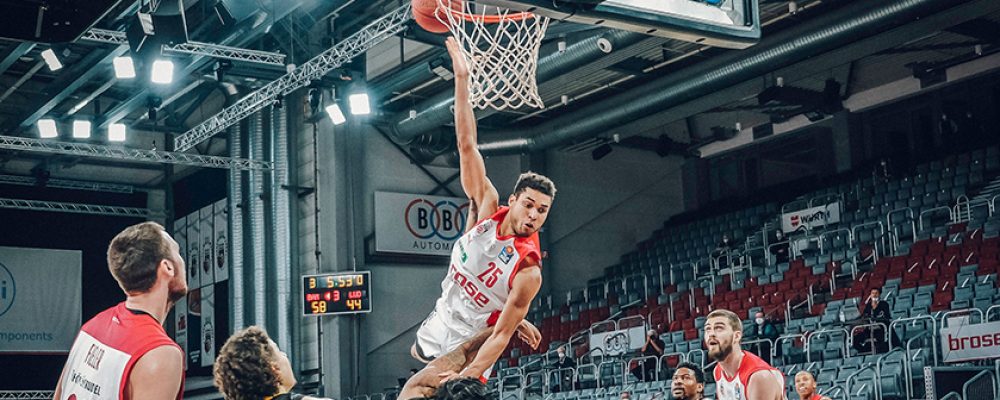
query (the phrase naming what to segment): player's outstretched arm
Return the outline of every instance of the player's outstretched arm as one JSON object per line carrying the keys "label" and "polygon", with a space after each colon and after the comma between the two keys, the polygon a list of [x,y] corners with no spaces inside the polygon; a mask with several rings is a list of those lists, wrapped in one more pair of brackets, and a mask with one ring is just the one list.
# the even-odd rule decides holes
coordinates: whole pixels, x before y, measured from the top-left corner
{"label": "player's outstretched arm", "polygon": [[181,388],[183,371],[183,354],[179,348],[172,346],[160,346],[144,354],[136,363],[132,370],[126,387],[127,397],[133,399],[175,400]]}
{"label": "player's outstretched arm", "polygon": [[747,395],[747,400],[777,400],[784,399],[783,388],[780,381],[773,371],[767,370],[763,370],[752,374],[748,382]]}
{"label": "player's outstretched arm", "polygon": [[460,371],[471,361],[492,332],[492,327],[480,332],[454,350],[432,361],[406,382],[397,398],[403,400],[419,398],[433,397],[435,391],[439,386],[443,377],[456,374]]}
{"label": "player's outstretched arm", "polygon": [[473,361],[459,374],[464,377],[478,378],[490,367],[494,364],[507,346],[512,336],[526,315],[532,301],[540,288],[542,280],[540,268],[529,267],[521,270],[514,278],[510,295],[502,310],[492,333],[483,345]]}
{"label": "player's outstretched arm", "polygon": [[477,205],[478,213],[475,217],[476,222],[494,214],[498,207],[498,192],[487,176],[484,160],[477,147],[477,122],[469,98],[469,73],[467,63],[454,37],[449,37],[446,41],[446,46],[451,57],[455,76],[455,99],[454,108],[457,145],[460,161],[460,175],[463,188],[469,198]]}

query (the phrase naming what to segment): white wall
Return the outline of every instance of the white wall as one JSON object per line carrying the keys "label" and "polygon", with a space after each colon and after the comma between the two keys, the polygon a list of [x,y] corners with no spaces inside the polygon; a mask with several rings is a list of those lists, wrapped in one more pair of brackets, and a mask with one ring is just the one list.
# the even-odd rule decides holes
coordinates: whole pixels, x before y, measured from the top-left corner
{"label": "white wall", "polygon": [[548,175],[555,182],[558,192],[544,234],[548,237],[550,258],[544,263],[550,274],[546,284],[554,295],[584,286],[587,280],[602,275],[604,268],[617,263],[622,255],[635,249],[638,242],[646,239],[671,216],[683,211],[683,191],[681,173],[682,158],[676,157],[662,158],[651,152],[615,147],[612,153],[598,161],[593,161],[589,152],[571,153],[552,151],[547,152]]}

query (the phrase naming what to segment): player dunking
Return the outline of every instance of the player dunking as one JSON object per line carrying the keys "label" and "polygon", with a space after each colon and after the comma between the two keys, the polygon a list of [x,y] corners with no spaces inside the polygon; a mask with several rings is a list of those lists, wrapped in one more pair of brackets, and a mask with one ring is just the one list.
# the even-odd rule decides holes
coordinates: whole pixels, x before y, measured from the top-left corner
{"label": "player dunking", "polygon": [[708,314],[705,326],[704,339],[710,358],[718,362],[714,370],[714,375],[717,385],[716,393],[718,400],[785,400],[784,385],[784,378],[780,371],[774,368],[754,354],[741,349],[742,330],[742,322],[736,314],[728,310],[718,309]]}
{"label": "player dunking", "polygon": [[486,174],[484,160],[477,147],[477,127],[469,97],[469,70],[454,38],[448,38],[446,44],[453,62],[455,77],[455,125],[460,162],[460,172],[463,189],[474,205],[476,222],[454,245],[448,271],[442,283],[442,295],[437,301],[434,310],[421,325],[411,352],[416,359],[427,362],[452,350],[487,326],[495,327],[471,363],[460,372],[460,377],[485,378],[515,332],[532,347],[537,347],[541,337],[538,329],[523,319],[541,285],[541,258],[537,233],[547,218],[556,190],[552,181],[541,175],[529,172],[520,176],[508,201],[510,207],[500,207],[498,192]]}

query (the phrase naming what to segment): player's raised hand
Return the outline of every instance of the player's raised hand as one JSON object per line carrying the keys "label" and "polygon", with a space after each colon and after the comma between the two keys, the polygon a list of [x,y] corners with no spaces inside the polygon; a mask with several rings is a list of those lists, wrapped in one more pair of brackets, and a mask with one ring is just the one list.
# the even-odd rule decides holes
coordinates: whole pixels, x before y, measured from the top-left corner
{"label": "player's raised hand", "polygon": [[448,37],[445,42],[449,54],[452,60],[453,72],[457,79],[468,79],[469,73],[468,64],[465,57],[460,48],[459,45],[454,37]]}
{"label": "player's raised hand", "polygon": [[536,350],[541,340],[541,333],[533,324],[526,320],[522,320],[517,328],[518,337],[534,349]]}

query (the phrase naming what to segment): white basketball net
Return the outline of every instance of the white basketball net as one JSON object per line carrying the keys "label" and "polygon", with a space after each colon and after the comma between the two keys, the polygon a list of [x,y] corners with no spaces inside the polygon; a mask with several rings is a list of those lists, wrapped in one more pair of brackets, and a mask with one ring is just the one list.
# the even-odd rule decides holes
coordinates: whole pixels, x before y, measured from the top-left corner
{"label": "white basketball net", "polygon": [[[507,19],[511,11],[503,8],[481,5],[474,7],[470,1],[461,1],[464,15],[473,16],[470,21],[449,8],[447,2],[458,3],[452,0],[437,0],[439,12],[435,13],[440,21],[447,26],[457,41],[469,65],[469,85],[471,106],[482,109],[492,107],[498,110],[517,109],[522,107],[545,108],[538,93],[536,79],[538,52],[550,19],[537,15],[519,20]],[[485,17],[500,16],[500,21],[496,23],[485,23]]]}

